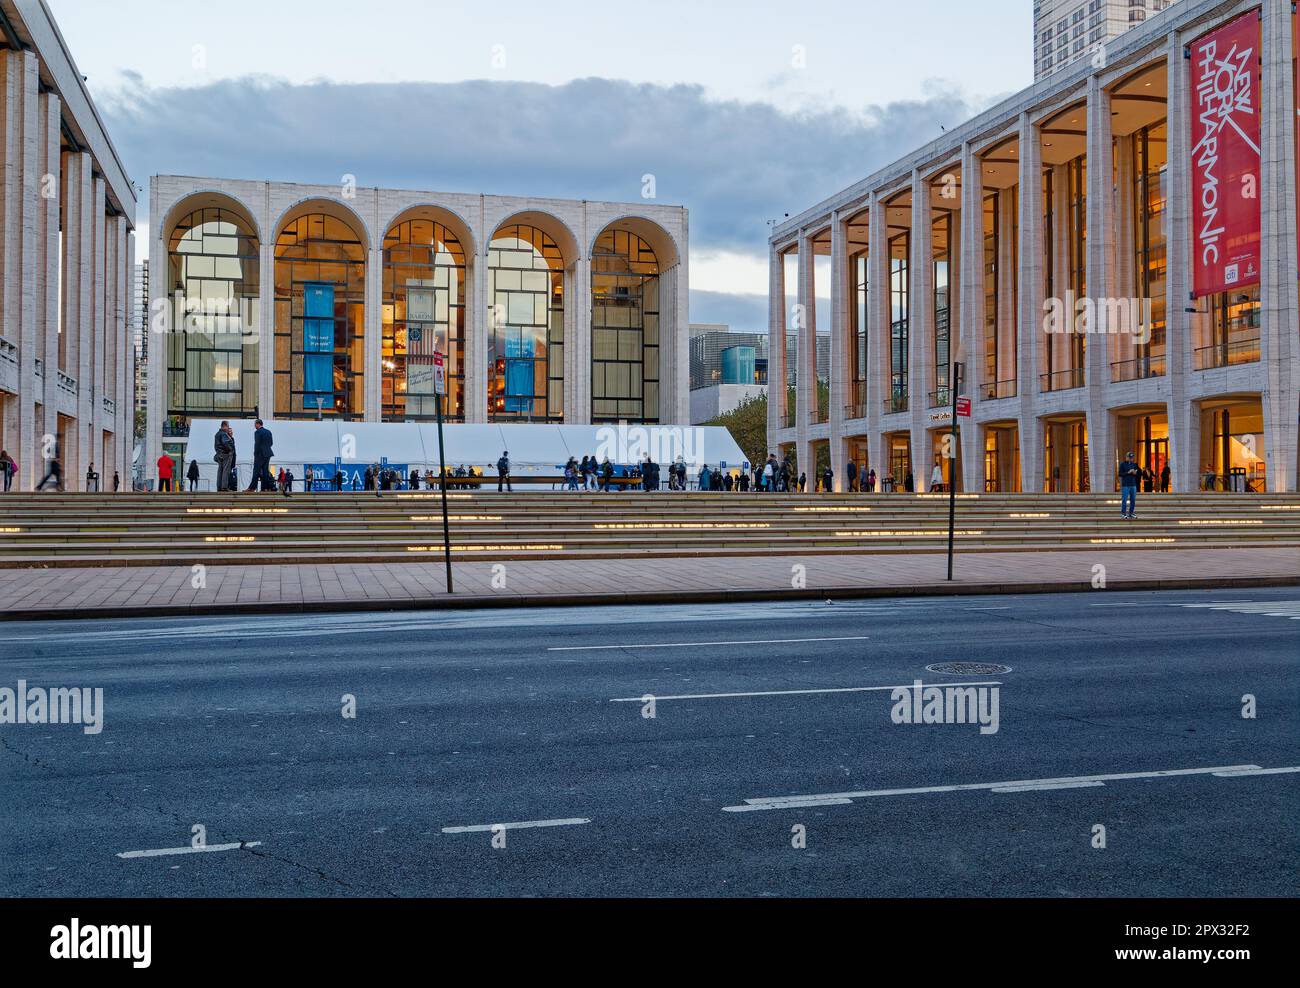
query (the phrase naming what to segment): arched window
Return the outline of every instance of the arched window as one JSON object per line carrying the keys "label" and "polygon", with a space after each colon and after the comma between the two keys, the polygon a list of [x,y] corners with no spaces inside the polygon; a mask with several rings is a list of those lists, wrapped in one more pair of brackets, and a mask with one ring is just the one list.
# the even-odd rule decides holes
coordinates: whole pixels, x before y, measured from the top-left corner
{"label": "arched window", "polygon": [[659,266],[655,252],[645,240],[626,230],[609,230],[596,241],[592,257],[592,421],[597,423],[618,421],[657,422],[659,418]]}
{"label": "arched window", "polygon": [[384,243],[384,286],[382,362],[382,404],[384,421],[432,421],[437,415],[433,356],[439,352],[445,356],[447,399],[443,410],[450,420],[464,420],[464,351],[466,256],[461,242],[446,226],[429,218],[415,218],[397,224],[389,230]]}
{"label": "arched window", "polygon": [[275,416],[290,419],[334,417],[357,420],[363,416],[365,249],[356,231],[347,223],[331,215],[313,212],[288,222],[278,236],[275,251]]}
{"label": "arched window", "polygon": [[255,316],[259,290],[259,243],[250,225],[234,211],[217,207],[197,209],[178,222],[169,238],[167,275],[162,294],[169,297],[173,331],[168,335],[166,348],[167,370],[166,402],[168,419],[213,416],[240,417],[253,414],[258,402],[258,347]]}
{"label": "arched window", "polygon": [[491,242],[489,253],[489,418],[493,421],[562,421],[564,401],[564,260],[557,244],[544,231],[529,225],[514,225],[501,228]]}

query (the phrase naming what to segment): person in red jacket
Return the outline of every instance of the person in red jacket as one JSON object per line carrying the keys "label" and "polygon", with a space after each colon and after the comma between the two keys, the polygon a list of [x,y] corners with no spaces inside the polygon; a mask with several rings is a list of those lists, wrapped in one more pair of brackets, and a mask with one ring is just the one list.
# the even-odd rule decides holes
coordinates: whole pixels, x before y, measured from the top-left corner
{"label": "person in red jacket", "polygon": [[157,464],[159,481],[158,492],[172,492],[172,481],[174,473],[174,464],[170,457],[165,453],[160,456]]}

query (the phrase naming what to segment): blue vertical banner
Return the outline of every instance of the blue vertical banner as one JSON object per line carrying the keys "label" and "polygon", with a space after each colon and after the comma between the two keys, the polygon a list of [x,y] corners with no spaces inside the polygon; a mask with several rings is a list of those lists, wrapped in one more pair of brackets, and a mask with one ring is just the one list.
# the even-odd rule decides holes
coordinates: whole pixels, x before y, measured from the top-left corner
{"label": "blue vertical banner", "polygon": [[532,410],[534,389],[534,347],[532,339],[526,339],[521,336],[507,338],[505,342],[505,408],[507,412],[526,414]]}
{"label": "blue vertical banner", "polygon": [[308,282],[304,284],[304,313],[303,326],[304,352],[304,406],[307,411],[317,407],[331,409],[335,408],[334,377],[333,373],[335,341],[335,287],[330,283]]}

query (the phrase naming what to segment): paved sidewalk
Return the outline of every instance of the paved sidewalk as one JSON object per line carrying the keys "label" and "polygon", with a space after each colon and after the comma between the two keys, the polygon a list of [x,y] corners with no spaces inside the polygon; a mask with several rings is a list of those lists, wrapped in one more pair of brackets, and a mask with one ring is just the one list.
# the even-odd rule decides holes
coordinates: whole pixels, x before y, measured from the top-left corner
{"label": "paved sidewalk", "polygon": [[1236,548],[1000,553],[975,554],[958,558],[956,583],[946,583],[946,556],[938,554],[691,559],[645,559],[455,563],[456,595],[446,594],[442,562],[344,565],[211,567],[199,573],[188,567],[132,567],[41,570],[0,570],[0,620],[344,611],[462,607],[654,603],[949,594],[1093,591],[1096,565],[1104,566],[1106,590],[1178,589],[1300,585],[1300,554],[1294,549]]}

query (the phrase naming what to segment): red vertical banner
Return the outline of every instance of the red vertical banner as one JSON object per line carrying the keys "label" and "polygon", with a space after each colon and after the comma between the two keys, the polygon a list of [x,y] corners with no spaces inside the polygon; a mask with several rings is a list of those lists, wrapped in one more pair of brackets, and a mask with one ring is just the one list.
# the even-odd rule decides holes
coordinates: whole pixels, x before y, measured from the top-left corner
{"label": "red vertical banner", "polygon": [[1262,77],[1261,28],[1258,11],[1250,11],[1195,41],[1190,47],[1190,80],[1193,111],[1192,138],[1194,293],[1196,298],[1259,284],[1261,276],[1260,142],[1261,138],[1260,102]]}

